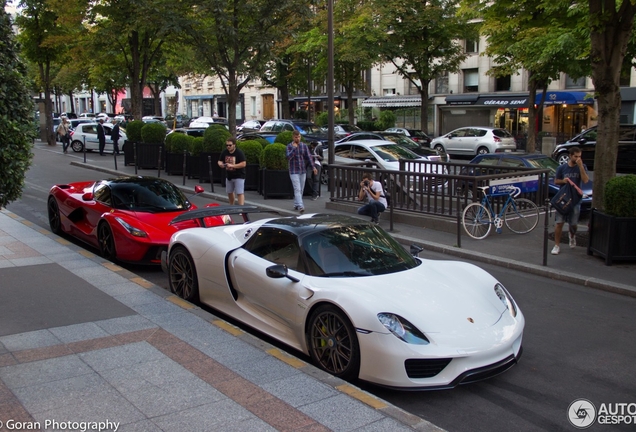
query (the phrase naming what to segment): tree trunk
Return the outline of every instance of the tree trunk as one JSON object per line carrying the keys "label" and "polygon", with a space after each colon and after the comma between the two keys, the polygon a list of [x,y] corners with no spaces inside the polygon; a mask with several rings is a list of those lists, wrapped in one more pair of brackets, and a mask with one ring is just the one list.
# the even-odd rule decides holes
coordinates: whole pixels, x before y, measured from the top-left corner
{"label": "tree trunk", "polygon": [[[535,108],[535,102],[538,85],[536,81],[531,79],[533,73],[529,71],[529,79],[528,88],[529,92],[528,105],[528,133],[526,145],[526,153],[534,153],[536,150],[536,118],[539,107]],[[541,101],[542,104],[545,96],[545,89]]]}
{"label": "tree trunk", "polygon": [[281,105],[281,111],[279,114],[281,119],[291,119],[291,114],[289,100],[289,88],[288,83],[286,80],[284,85],[279,87],[278,89],[280,93]]}
{"label": "tree trunk", "polygon": [[351,125],[355,124],[355,110],[353,106],[354,104],[353,94],[355,85],[355,83],[351,82],[350,82],[346,89],[347,97],[348,122]]}
{"label": "tree trunk", "polygon": [[429,103],[428,99],[429,97],[428,86],[428,82],[424,83],[421,79],[420,93],[421,103],[421,111],[420,116],[421,124],[420,129],[428,135],[428,111]]}

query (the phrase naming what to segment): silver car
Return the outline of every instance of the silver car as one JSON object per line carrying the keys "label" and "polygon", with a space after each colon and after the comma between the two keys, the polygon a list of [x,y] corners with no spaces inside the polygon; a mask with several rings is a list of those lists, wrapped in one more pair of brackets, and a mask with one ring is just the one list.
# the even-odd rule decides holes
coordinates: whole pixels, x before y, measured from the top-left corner
{"label": "silver car", "polygon": [[516,142],[513,136],[505,129],[488,127],[464,127],[452,131],[444,135],[434,139],[431,143],[431,147],[452,155],[466,155],[473,156],[481,154],[507,152],[516,150]]}
{"label": "silver car", "polygon": [[[71,140],[71,147],[74,152],[82,152],[85,142],[87,151],[99,151],[99,142],[97,136],[97,122],[79,124],[72,133]],[[110,123],[103,123],[105,135],[105,153],[113,153],[113,144],[111,136],[112,129],[114,125]],[[118,143],[121,151],[122,146],[127,137],[124,129],[120,127],[120,137]]]}

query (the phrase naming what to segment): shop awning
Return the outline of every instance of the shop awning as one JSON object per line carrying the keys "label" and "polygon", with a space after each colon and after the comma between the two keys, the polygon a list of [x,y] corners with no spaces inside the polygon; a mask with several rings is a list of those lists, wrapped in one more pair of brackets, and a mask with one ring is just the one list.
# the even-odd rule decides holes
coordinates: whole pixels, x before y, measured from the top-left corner
{"label": "shop awning", "polygon": [[472,93],[470,94],[466,94],[450,95],[446,96],[445,100],[448,105],[472,105],[476,103],[480,95],[476,93]]}
{"label": "shop awning", "polygon": [[621,100],[624,101],[636,101],[636,87],[622,87],[621,89],[620,87]]}
{"label": "shop awning", "polygon": [[[544,103],[544,105],[561,105],[565,104],[570,105],[583,104],[590,105],[594,104],[593,94],[585,92],[557,91],[547,91]],[[539,104],[543,93],[538,92],[535,99],[535,104]]]}
{"label": "shop awning", "polygon": [[397,95],[393,96],[373,96],[366,99],[362,101],[361,106],[366,107],[376,107],[380,108],[391,107],[417,107],[421,106],[421,100],[420,96],[402,96]]}

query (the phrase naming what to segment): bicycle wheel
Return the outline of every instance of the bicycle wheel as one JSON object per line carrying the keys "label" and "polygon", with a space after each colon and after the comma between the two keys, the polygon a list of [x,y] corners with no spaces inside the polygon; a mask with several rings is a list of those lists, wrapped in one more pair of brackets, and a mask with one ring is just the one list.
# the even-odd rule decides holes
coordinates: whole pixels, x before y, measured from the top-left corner
{"label": "bicycle wheel", "polygon": [[511,201],[507,207],[505,212],[504,219],[506,226],[512,231],[519,234],[524,234],[530,232],[537,226],[539,219],[539,210],[535,203],[530,200],[523,198],[519,198]]}
{"label": "bicycle wheel", "polygon": [[472,203],[464,209],[462,216],[462,224],[467,234],[474,239],[483,239],[489,234],[492,224],[492,218],[489,210],[485,206],[480,203]]}

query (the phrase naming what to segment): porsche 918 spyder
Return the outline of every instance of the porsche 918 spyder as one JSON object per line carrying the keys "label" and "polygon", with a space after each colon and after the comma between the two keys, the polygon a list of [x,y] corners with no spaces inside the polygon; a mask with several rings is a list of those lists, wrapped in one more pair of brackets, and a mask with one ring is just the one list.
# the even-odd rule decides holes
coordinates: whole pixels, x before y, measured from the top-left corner
{"label": "porsche 918 spyder", "polygon": [[[168,181],[154,177],[133,176],[106,180],[54,185],[50,191],[47,203],[49,224],[52,232],[56,234],[66,233],[99,249],[102,256],[106,259],[159,265],[161,252],[167,248],[171,234],[180,229],[197,226],[201,226],[199,221],[188,220],[178,224],[169,224],[176,216],[198,208],[185,197],[178,187]],[[225,215],[216,215],[205,220],[206,225],[221,225],[232,221]],[[194,193],[203,193],[203,188],[197,185]]]}
{"label": "porsche 918 spyder", "polygon": [[[315,365],[338,377],[362,380],[393,388],[426,389],[446,388],[491,377],[512,367],[521,355],[524,317],[511,295],[501,283],[479,267],[463,262],[425,260],[416,256],[422,249],[414,245],[410,253],[379,226],[355,218],[336,215],[313,214],[294,217],[267,218],[242,224],[180,230],[172,236],[168,251],[162,254],[162,268],[168,273],[170,290],[183,299],[208,305],[310,356]],[[202,209],[178,217],[177,222],[189,218],[244,211],[237,206]]]}

